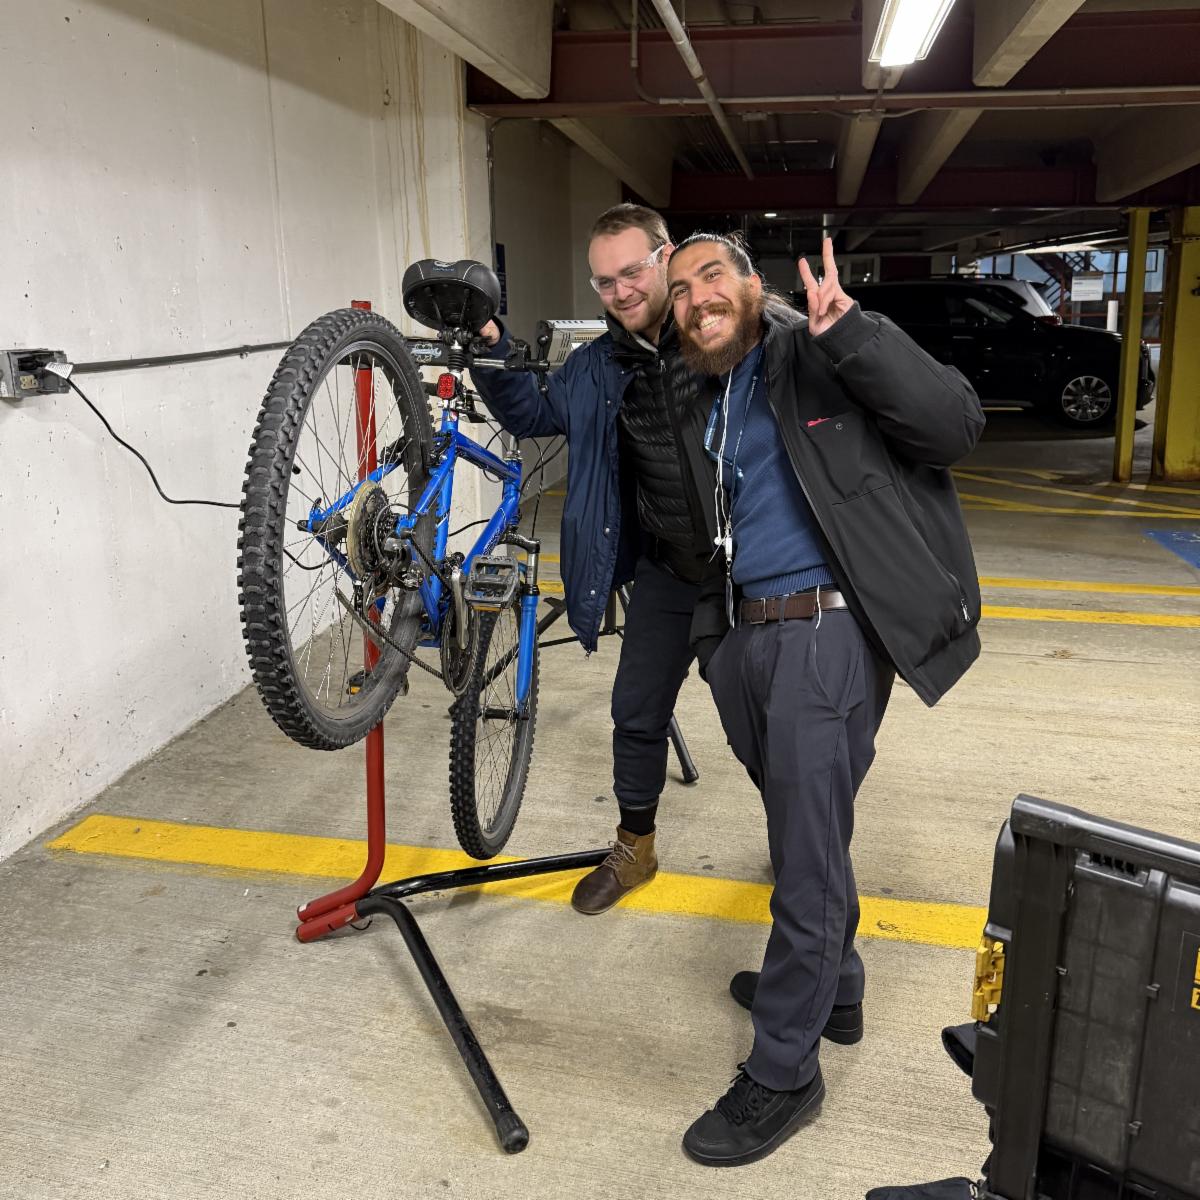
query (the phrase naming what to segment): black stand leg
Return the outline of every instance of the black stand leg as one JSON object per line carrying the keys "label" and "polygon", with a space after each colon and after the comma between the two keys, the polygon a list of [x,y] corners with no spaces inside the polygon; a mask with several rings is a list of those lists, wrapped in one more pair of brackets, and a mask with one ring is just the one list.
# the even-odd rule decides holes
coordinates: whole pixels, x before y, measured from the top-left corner
{"label": "black stand leg", "polygon": [[514,1110],[415,919],[401,900],[415,895],[496,881],[597,866],[607,855],[608,850],[597,850],[470,868],[405,879],[376,888],[354,906],[358,917],[381,914],[394,920],[492,1119],[502,1148],[509,1154],[521,1152],[529,1142],[529,1131]]}
{"label": "black stand leg", "polygon": [[683,783],[691,785],[699,780],[699,772],[691,756],[676,717],[672,715],[668,730],[670,739],[681,768]]}

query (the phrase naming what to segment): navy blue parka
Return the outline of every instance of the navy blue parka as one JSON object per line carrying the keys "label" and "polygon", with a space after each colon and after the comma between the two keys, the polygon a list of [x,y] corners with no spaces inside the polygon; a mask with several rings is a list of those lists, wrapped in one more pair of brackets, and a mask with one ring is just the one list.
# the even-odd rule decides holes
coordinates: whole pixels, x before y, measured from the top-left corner
{"label": "navy blue parka", "polygon": [[[520,438],[566,435],[570,458],[560,544],[561,564],[569,625],[586,651],[593,652],[611,590],[631,580],[643,537],[635,519],[622,524],[622,484],[617,420],[622,397],[634,371],[616,361],[614,339],[610,332],[571,353],[561,368],[549,375],[544,395],[531,373],[474,367],[471,378],[491,411],[509,432]],[[496,357],[506,357],[512,346],[507,330],[491,352]]]}

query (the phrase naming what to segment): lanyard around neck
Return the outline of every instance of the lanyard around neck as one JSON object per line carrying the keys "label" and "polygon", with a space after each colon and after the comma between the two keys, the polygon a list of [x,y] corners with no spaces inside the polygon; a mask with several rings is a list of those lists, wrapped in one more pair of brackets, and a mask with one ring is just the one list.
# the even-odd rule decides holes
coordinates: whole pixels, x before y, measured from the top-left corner
{"label": "lanyard around neck", "polygon": [[[757,348],[757,354],[750,383],[742,409],[742,417],[735,442],[732,459],[727,463],[725,457],[730,422],[732,414],[730,405],[733,376],[737,366],[731,369],[723,395],[719,394],[714,401],[705,435],[705,448],[715,455],[718,465],[718,482],[723,485],[723,473],[727,464],[730,470],[730,485],[728,490],[732,498],[737,480],[737,459],[757,385],[762,372],[763,360],[763,346],[761,341]],[[721,436],[719,446],[713,447],[718,419],[721,421]]]}

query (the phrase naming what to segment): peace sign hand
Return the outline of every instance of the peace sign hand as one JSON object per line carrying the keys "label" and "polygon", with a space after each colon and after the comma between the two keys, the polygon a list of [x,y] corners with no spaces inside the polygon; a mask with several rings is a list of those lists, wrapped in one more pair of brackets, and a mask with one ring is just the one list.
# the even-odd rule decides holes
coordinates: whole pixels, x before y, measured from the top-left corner
{"label": "peace sign hand", "polygon": [[819,335],[825,332],[853,307],[854,302],[841,287],[834,257],[832,238],[825,237],[822,246],[823,277],[819,284],[804,257],[798,260],[799,272],[807,294],[808,316],[808,329],[811,335]]}

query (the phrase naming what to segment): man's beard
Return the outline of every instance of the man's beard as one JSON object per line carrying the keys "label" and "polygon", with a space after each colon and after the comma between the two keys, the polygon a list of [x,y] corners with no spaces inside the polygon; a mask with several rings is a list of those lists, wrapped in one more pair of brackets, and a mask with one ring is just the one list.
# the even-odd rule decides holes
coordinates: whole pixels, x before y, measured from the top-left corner
{"label": "man's beard", "polygon": [[[748,282],[744,287],[738,308],[734,310],[729,305],[711,305],[694,313],[687,329],[680,329],[680,350],[686,365],[695,373],[714,376],[723,375],[741,362],[760,338],[764,301],[761,295],[753,296]],[[716,346],[705,348],[693,341],[693,329],[702,317],[714,312],[723,313],[733,310],[736,322],[732,335],[724,342]]]}

